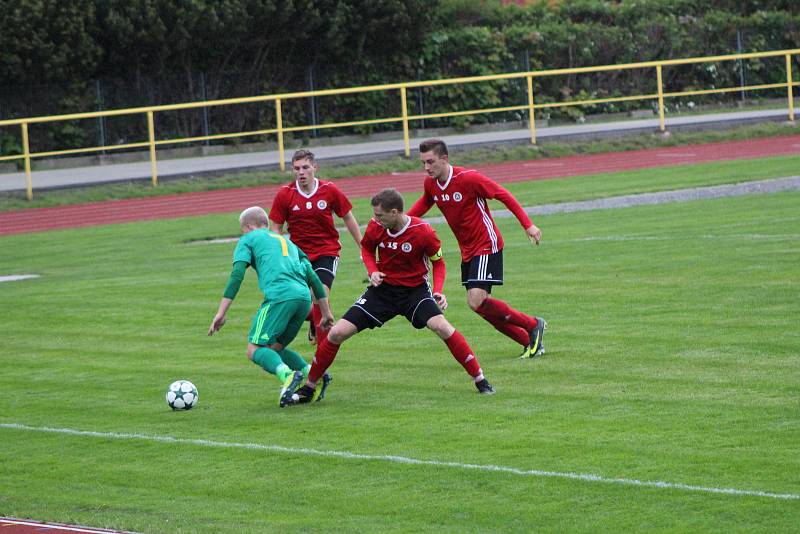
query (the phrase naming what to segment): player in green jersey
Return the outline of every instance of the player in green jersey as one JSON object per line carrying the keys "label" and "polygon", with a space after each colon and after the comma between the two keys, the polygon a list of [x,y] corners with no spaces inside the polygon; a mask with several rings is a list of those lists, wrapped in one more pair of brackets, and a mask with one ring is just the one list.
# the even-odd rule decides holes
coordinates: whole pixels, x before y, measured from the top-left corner
{"label": "player in green jersey", "polygon": [[[233,254],[233,268],[217,312],[208,330],[209,337],[221,329],[226,320],[226,314],[241,285],[247,266],[252,267],[257,272],[259,289],[264,293],[264,300],[253,320],[248,339],[247,357],[270,373],[276,375],[283,385],[280,398],[287,389],[292,390],[299,386],[300,379],[295,376],[295,371],[301,371],[307,376],[310,366],[301,356],[288,347],[303,324],[311,306],[310,286],[319,304],[322,314],[321,328],[328,329],[333,325],[333,317],[325,289],[312,267],[306,255],[293,243],[282,235],[269,231],[267,214],[261,207],[251,207],[242,212],[239,219],[242,235]],[[329,376],[323,383],[318,400],[324,396],[324,390],[330,380]]]}

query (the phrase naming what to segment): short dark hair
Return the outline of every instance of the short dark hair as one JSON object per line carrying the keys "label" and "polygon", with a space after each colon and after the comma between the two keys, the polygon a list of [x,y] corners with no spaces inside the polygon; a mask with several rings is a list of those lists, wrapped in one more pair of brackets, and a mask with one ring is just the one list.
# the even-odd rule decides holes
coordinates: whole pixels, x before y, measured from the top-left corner
{"label": "short dark hair", "polygon": [[308,159],[312,164],[316,164],[315,157],[314,153],[309,150],[302,149],[297,151],[293,154],[292,161],[293,164],[296,161],[304,159]]}
{"label": "short dark hair", "polygon": [[419,145],[419,149],[420,153],[428,152],[433,151],[436,155],[440,157],[444,155],[448,155],[448,150],[447,146],[443,140],[437,139],[430,139],[425,141],[424,141]]}
{"label": "short dark hair", "polygon": [[382,190],[372,197],[371,204],[373,207],[380,206],[382,210],[388,211],[392,209],[396,209],[400,212],[402,212],[404,208],[404,201],[402,195],[396,189],[390,188]]}

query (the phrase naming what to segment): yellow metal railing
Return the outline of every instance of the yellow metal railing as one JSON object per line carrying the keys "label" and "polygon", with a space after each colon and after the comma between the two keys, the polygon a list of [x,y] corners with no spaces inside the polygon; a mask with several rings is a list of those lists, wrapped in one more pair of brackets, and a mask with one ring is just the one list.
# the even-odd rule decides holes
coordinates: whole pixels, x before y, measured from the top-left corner
{"label": "yellow metal railing", "polygon": [[[800,53],[799,49],[611,65],[547,70],[485,76],[479,76],[302,92],[113,110],[7,120],[0,120],[0,127],[21,126],[22,154],[0,157],[0,161],[23,160],[26,178],[27,199],[32,199],[31,159],[36,158],[148,147],[153,185],[158,185],[156,149],[164,145],[262,135],[276,135],[281,169],[285,171],[284,150],[284,137],[286,133],[335,128],[393,123],[402,123],[405,156],[410,157],[409,122],[428,119],[516,111],[525,111],[529,119],[531,143],[536,144],[535,110],[540,109],[642,100],[657,100],[660,131],[666,131],[664,99],[685,96],[784,88],[787,93],[789,121],[794,121],[793,87],[800,84],[792,79],[792,57]],[[28,128],[29,124],[118,116],[144,113],[147,119],[148,141],[116,145],[31,153]],[[276,124],[274,128],[203,136],[171,139],[157,139],[154,120],[155,113],[207,107],[264,102],[273,101],[275,106]],[[672,92],[664,92],[662,73],[664,67],[689,64],[706,63],[775,57],[785,57],[786,81],[781,83]],[[524,78],[527,83],[527,102],[523,105],[412,115],[408,114],[407,91],[412,88],[463,84]],[[401,112],[400,116],[346,122],[291,126],[283,125],[282,103],[293,99],[394,90],[399,91]],[[534,100],[533,82],[535,78],[554,76],[655,68],[657,93],[537,104]]]}

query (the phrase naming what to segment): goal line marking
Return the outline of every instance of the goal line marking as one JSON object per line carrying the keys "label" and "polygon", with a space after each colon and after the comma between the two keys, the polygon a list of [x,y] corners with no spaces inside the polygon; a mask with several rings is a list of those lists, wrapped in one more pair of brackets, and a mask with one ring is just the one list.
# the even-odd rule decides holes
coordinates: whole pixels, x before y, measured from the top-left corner
{"label": "goal line marking", "polygon": [[374,455],[331,450],[319,450],[307,448],[296,448],[265,444],[231,442],[129,433],[86,431],[67,428],[37,427],[14,423],[0,423],[0,428],[26,431],[123,440],[136,440],[201,446],[206,447],[244,449],[300,455],[305,455],[356,460],[376,461],[424,466],[447,467],[456,469],[503,473],[521,476],[557,478],[611,484],[741,496],[759,497],[784,500],[800,500],[800,494],[702,486],[670,482],[607,477],[592,474],[521,469],[512,467],[431,460],[425,460],[393,455]]}

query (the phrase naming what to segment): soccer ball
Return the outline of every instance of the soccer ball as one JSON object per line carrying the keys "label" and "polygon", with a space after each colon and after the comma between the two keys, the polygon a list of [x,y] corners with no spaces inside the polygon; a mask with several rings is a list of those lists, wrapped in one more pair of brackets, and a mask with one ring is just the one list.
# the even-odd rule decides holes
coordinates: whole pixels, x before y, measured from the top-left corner
{"label": "soccer ball", "polygon": [[169,406],[174,410],[178,411],[191,409],[198,402],[198,392],[193,383],[187,380],[177,380],[170,385],[166,395],[166,400]]}

